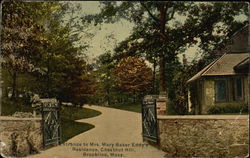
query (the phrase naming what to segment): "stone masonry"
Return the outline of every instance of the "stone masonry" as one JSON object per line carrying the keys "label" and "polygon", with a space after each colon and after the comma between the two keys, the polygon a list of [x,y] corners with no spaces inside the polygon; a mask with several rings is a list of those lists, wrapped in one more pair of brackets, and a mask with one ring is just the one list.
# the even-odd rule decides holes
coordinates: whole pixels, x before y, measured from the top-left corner
{"label": "stone masonry", "polygon": [[240,116],[236,115],[207,115],[185,116],[167,116],[159,115],[158,117],[159,139],[160,137],[159,144],[161,149],[168,153],[169,156],[174,157],[212,157],[220,158],[228,157],[226,158],[235,157],[246,157],[248,154],[249,142],[249,138],[248,115],[244,115]]}
{"label": "stone masonry", "polygon": [[157,115],[165,115],[167,112],[167,97],[163,95],[159,95],[159,97],[156,101]]}
{"label": "stone masonry", "polygon": [[4,117],[0,117],[0,151],[3,156],[10,157],[8,156],[15,157],[22,157],[30,154],[37,153],[42,149],[42,125],[41,118],[26,118]]}
{"label": "stone masonry", "polygon": [[157,115],[165,115],[167,112],[167,100],[168,100],[166,96],[167,95],[146,95],[144,98],[144,100],[151,100],[156,99],[156,111]]}

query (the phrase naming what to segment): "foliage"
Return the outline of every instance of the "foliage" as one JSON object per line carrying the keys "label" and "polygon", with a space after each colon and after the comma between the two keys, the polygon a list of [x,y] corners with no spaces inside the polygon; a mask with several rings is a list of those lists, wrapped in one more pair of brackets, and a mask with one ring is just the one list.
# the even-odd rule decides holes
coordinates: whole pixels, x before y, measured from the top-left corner
{"label": "foliage", "polygon": [[227,105],[211,106],[208,111],[208,114],[233,114],[237,113],[239,114],[244,113],[248,113],[248,106],[244,104],[227,104]]}
{"label": "foliage", "polygon": [[181,114],[187,114],[187,109],[188,111],[187,104],[187,93],[188,89],[186,81],[190,78],[190,76],[189,72],[183,68],[182,69],[182,70],[175,74],[175,76],[173,80],[173,87],[175,87],[175,90],[174,88],[172,99],[174,103],[174,109],[176,113]]}
{"label": "foliage", "polygon": [[[8,70],[9,74],[12,78],[12,98],[16,98],[17,94],[17,89],[16,85],[17,79],[17,73],[22,73],[26,71],[30,72],[34,70],[34,66],[31,61],[32,56],[37,52],[37,47],[41,46],[46,44],[46,39],[41,35],[44,30],[38,23],[39,22],[35,19],[36,15],[42,17],[41,19],[48,15],[47,12],[49,13],[53,12],[51,8],[57,4],[47,3],[36,3],[29,6],[24,3],[18,2],[4,2],[3,5],[3,12],[2,25],[3,27],[1,37],[2,43],[1,52],[1,56],[5,59],[3,62],[3,67]],[[32,12],[41,7],[46,7],[51,9],[45,10],[40,10],[34,15]]]}
{"label": "foliage", "polygon": [[[72,28],[70,28],[73,23],[72,21],[68,22],[71,24],[64,23],[64,26],[61,22],[63,15],[67,9],[67,3],[49,2],[5,2],[3,6],[3,27],[2,42],[3,40],[2,54],[1,54],[4,60],[3,68],[9,73],[4,77],[5,83],[5,89],[12,88],[12,98],[17,98],[19,94],[30,92],[33,93],[37,93],[42,97],[54,97],[62,101],[72,102],[75,104],[83,104],[87,99],[86,94],[91,94],[95,92],[94,82],[89,74],[88,66],[85,60],[84,51],[86,50],[87,46],[85,42],[78,46],[73,44],[78,38],[72,36]],[[20,80],[29,80],[33,83],[35,78],[36,84],[25,83]]]}
{"label": "foliage", "polygon": [[109,106],[111,102],[112,91],[113,92],[115,87],[114,82],[114,73],[113,75],[114,63],[113,58],[110,52],[106,52],[99,56],[96,60],[96,64],[95,66],[96,70],[94,75],[96,79],[97,77],[98,83],[98,89],[97,93],[102,95],[103,98],[105,103],[106,101]]}
{"label": "foliage", "polygon": [[240,21],[235,20],[235,16],[246,15],[248,12],[247,3],[243,2],[181,2],[101,2],[101,11],[99,14],[87,16],[88,21],[93,21],[97,23],[113,23],[121,19],[125,19],[136,24],[130,37],[120,43],[116,49],[116,57],[120,58],[137,55],[144,56],[151,62],[156,62],[160,67],[160,91],[164,91],[166,87],[165,83],[166,77],[165,63],[170,60],[176,58],[177,54],[181,53],[188,47],[197,43],[204,53],[209,53],[216,48],[220,48],[225,44],[225,40],[231,33],[244,24]]}
{"label": "foliage", "polygon": [[115,73],[117,77],[117,81],[118,87],[120,87],[123,91],[128,92],[133,94],[134,93],[143,92],[149,91],[152,80],[152,74],[151,70],[141,58],[135,57],[128,57],[120,60],[115,69]]}
{"label": "foliage", "polygon": [[1,115],[6,116],[13,115],[16,111],[23,112],[33,112],[33,108],[32,110],[31,106],[27,106],[26,101],[22,99],[19,98],[17,101],[13,101],[8,99],[9,98],[3,97],[1,99],[2,108],[1,111]]}
{"label": "foliage", "polygon": [[[152,76],[150,68],[148,68],[143,60],[137,57],[133,57],[125,58],[120,60],[116,60],[114,56],[110,52],[106,52],[98,57],[94,65],[93,64],[94,69],[93,76],[95,78],[97,85],[95,95],[90,98],[92,98],[90,103],[94,104],[112,106],[118,104],[127,104],[138,101],[137,99],[142,97],[143,93],[145,94],[150,91],[151,85]],[[126,67],[126,64],[131,65]],[[127,76],[122,73],[127,73]]]}
{"label": "foliage", "polygon": [[192,104],[192,105],[194,109],[196,103],[194,101],[197,96],[196,92],[195,94],[195,89],[192,85],[187,83],[188,80],[202,69],[211,62],[217,58],[217,56],[215,55],[210,55],[203,56],[200,60],[196,61],[197,60],[192,61],[192,63],[188,65],[183,66],[183,65],[176,66],[174,70],[173,71],[174,76],[170,77],[170,79],[172,83],[169,87],[169,91],[172,92],[169,94],[169,98],[173,103],[173,107],[176,113],[181,114],[187,114],[188,112],[188,106],[187,108],[188,100],[188,89],[190,92],[190,97]]}
{"label": "foliage", "polygon": [[[140,2],[101,2],[101,12],[94,15],[88,15],[82,18],[74,17],[78,8],[72,10],[71,3],[45,2],[18,2],[12,1],[3,3],[3,26],[1,38],[3,43],[1,48],[2,52],[4,71],[4,92],[12,89],[12,98],[18,99],[19,94],[24,94],[28,92],[37,93],[42,97],[54,97],[64,102],[71,102],[75,104],[82,104],[95,100],[106,101],[108,105],[129,102],[132,97],[141,97],[147,93],[157,93],[156,87],[163,91],[167,91],[176,112],[181,114],[186,113],[187,86],[186,81],[216,57],[219,51],[225,44],[228,37],[245,24],[243,21],[237,21],[235,17],[247,15],[248,11],[247,3],[243,2]],[[85,52],[88,47],[85,41],[79,40],[80,32],[86,33],[86,37],[92,37],[84,29],[88,22],[98,24],[116,22],[121,19],[125,19],[135,24],[130,36],[116,47],[114,56],[111,52],[104,53],[97,60],[95,64],[87,64]],[[177,55],[183,52],[189,47],[197,44],[204,55],[200,61],[194,61],[185,68],[179,63]],[[153,64],[153,73],[148,67],[142,58]],[[154,86],[158,80],[160,86]],[[68,16],[68,20],[62,21]]]}
{"label": "foliage", "polygon": [[176,107],[175,108],[175,103],[171,100],[169,100],[168,104],[167,107],[168,105],[167,115],[178,115],[178,114],[175,109]]}
{"label": "foliage", "polygon": [[[52,8],[56,7],[57,3],[31,3],[30,5],[26,5],[26,3],[21,2],[17,2],[11,1],[13,2],[7,2],[3,3],[3,15],[2,22],[3,28],[2,30],[3,34],[1,34],[3,43],[2,48],[2,55],[7,58],[10,54],[16,58],[21,57],[25,58],[27,61],[33,53],[37,53],[35,51],[38,44],[46,44],[46,39],[42,35],[44,28],[39,24],[39,20],[34,18],[41,17],[38,19],[42,20],[47,16],[53,12]],[[46,10],[41,8],[50,8]],[[36,10],[36,14],[32,14]]]}

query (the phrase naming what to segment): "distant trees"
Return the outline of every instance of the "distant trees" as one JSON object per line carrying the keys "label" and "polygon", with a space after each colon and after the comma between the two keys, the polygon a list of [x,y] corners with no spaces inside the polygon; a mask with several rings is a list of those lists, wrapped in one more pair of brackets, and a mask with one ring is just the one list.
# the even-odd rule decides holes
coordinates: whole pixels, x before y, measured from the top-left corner
{"label": "distant trees", "polygon": [[124,91],[134,95],[134,96],[139,93],[145,92],[149,92],[151,90],[152,76],[152,72],[150,68],[146,65],[145,61],[138,57],[125,57],[127,58],[122,58],[116,66],[114,71],[115,73],[117,86]]}
{"label": "distant trees", "polygon": [[107,103],[109,106],[111,103],[111,98],[112,92],[113,92],[115,87],[114,80],[114,74],[113,69],[114,71],[115,63],[112,55],[110,52],[106,52],[99,56],[96,60],[96,64],[95,69],[96,67],[95,77],[97,78],[97,82],[99,89],[99,91],[97,91],[97,96],[99,92],[99,96],[100,94],[104,98],[104,102],[108,102]]}
{"label": "distant trees", "polygon": [[139,57],[125,57],[118,60],[109,52],[108,52],[99,56],[96,61],[94,75],[96,79],[97,85],[97,90],[95,94],[95,97],[103,101],[101,103],[109,105],[119,103],[127,103],[132,102],[137,103],[145,94],[149,94],[152,90],[152,77],[153,75],[151,69],[145,62],[146,61]]}

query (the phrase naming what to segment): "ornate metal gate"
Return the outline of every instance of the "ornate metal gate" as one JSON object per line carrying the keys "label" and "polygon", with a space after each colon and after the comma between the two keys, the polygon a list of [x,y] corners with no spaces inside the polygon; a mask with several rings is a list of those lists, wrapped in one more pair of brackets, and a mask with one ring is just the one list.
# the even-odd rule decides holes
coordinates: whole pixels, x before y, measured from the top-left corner
{"label": "ornate metal gate", "polygon": [[143,140],[148,140],[156,143],[158,142],[157,127],[157,122],[156,99],[144,99],[142,105],[142,130]]}
{"label": "ornate metal gate", "polygon": [[44,148],[46,148],[53,145],[57,145],[60,143],[61,137],[61,130],[59,112],[59,107],[58,103],[56,99],[41,99],[42,114],[43,124],[43,142]]}

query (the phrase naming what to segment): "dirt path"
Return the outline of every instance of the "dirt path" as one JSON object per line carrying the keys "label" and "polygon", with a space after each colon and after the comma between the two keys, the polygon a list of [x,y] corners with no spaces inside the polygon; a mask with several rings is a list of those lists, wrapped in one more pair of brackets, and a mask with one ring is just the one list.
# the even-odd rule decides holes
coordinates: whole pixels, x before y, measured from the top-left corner
{"label": "dirt path", "polygon": [[76,136],[69,140],[63,145],[49,149],[40,153],[40,154],[29,156],[31,158],[119,158],[123,157],[130,158],[164,158],[165,153],[147,144],[142,141],[141,130],[141,115],[138,113],[125,111],[116,109],[108,108],[97,106],[88,106],[86,107],[102,112],[102,114],[96,117],[85,119],[78,120],[78,122],[84,122],[89,123],[95,125],[95,128],[83,133]]}

